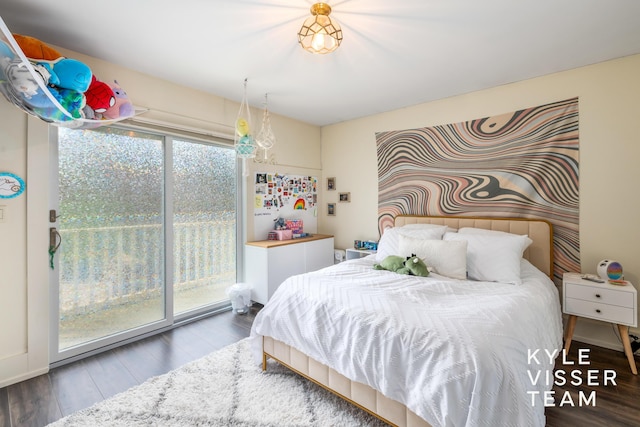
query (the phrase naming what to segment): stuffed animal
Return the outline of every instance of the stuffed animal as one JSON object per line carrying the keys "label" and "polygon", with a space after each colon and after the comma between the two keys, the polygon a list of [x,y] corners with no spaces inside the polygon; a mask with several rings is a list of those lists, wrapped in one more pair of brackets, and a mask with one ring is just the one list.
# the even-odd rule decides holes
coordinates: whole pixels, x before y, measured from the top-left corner
{"label": "stuffed animal", "polygon": [[374,268],[377,270],[386,270],[395,272],[399,272],[399,270],[404,269],[405,258],[398,256],[394,255],[390,255],[383,259],[380,264],[374,264]]}
{"label": "stuffed animal", "polygon": [[13,34],[14,38],[20,47],[25,56],[34,64],[46,68],[50,75],[45,84],[55,85],[60,88],[74,90],[84,93],[88,88],[91,82],[92,77],[92,73],[89,67],[80,61],[73,59],[63,57],[61,53],[36,38],[17,34]]}
{"label": "stuffed animal", "polygon": [[131,102],[130,102],[126,93],[119,85],[117,81],[114,81],[114,84],[109,85],[112,89],[114,93],[115,97],[115,104],[109,108],[102,114],[105,119],[115,119],[133,116],[135,112],[134,108]]}
{"label": "stuffed animal", "polygon": [[429,275],[429,270],[425,263],[418,257],[414,253],[412,256],[405,258],[394,255],[387,256],[380,264],[374,264],[374,268],[378,270],[386,270],[398,273],[399,274],[412,275],[426,277]]}
{"label": "stuffed animal", "polygon": [[286,228],[285,218],[277,218],[277,219],[273,221],[275,222],[274,229],[277,230],[285,230]]}
{"label": "stuffed animal", "polygon": [[430,271],[424,262],[418,257],[413,253],[412,256],[407,258],[404,264],[405,268],[410,272],[407,274],[418,276],[425,277],[429,276]]}
{"label": "stuffed animal", "polygon": [[69,58],[59,58],[58,60],[52,61],[39,61],[35,63],[47,68],[51,75],[48,84],[56,86],[63,89],[70,89],[84,93],[88,89],[92,79],[92,73],[90,68],[85,64],[77,60]]}
{"label": "stuffed animal", "polygon": [[43,42],[33,37],[17,34],[13,34],[13,36],[22,51],[27,58],[34,60],[54,61],[62,57],[62,54],[55,49],[49,46]]}
{"label": "stuffed animal", "polygon": [[63,122],[83,118],[83,114],[82,112],[85,105],[85,98],[83,93],[70,89],[66,89],[51,87],[49,87],[49,91],[62,107],[70,113],[72,117],[70,117],[53,105],[50,101],[47,107],[33,107],[32,110],[41,118],[46,121],[52,121]]}
{"label": "stuffed animal", "polygon": [[[16,95],[25,99],[30,100],[38,95],[42,93],[36,79],[29,71],[22,61],[17,56],[10,60],[3,60],[4,79],[10,84],[13,91]],[[33,102],[36,102],[35,98]]]}
{"label": "stuffed animal", "polygon": [[116,101],[115,95],[110,86],[99,80],[94,76],[92,76],[92,80],[88,89],[85,93],[86,101],[86,107],[92,109],[92,114],[95,118],[95,113],[104,113],[109,108],[115,105]]}
{"label": "stuffed animal", "polygon": [[[0,51],[0,62],[2,63],[3,79],[10,83],[11,100],[24,110],[39,117],[48,122],[57,121],[68,121],[82,118],[86,101],[84,93],[88,88],[92,77],[92,73],[89,67],[80,61],[62,57],[60,53],[37,39],[27,36],[13,35],[36,73],[29,72],[26,65],[7,45],[1,42]],[[55,99],[71,116],[58,109],[50,99]]]}
{"label": "stuffed animal", "polygon": [[[10,83],[15,99],[30,112],[32,112],[47,121],[67,121],[72,119],[82,117],[81,111],[84,106],[85,100],[83,93],[70,89],[59,88],[52,86],[46,86],[45,90],[42,89],[43,84],[43,73],[46,74],[46,70],[40,70],[35,66],[36,74],[31,74],[23,62],[17,56],[5,66],[6,79]],[[50,98],[45,92],[46,89],[72,116],[71,118],[56,108]]]}
{"label": "stuffed animal", "polygon": [[8,61],[13,59],[15,55],[13,51],[4,41],[0,40],[0,61]]}

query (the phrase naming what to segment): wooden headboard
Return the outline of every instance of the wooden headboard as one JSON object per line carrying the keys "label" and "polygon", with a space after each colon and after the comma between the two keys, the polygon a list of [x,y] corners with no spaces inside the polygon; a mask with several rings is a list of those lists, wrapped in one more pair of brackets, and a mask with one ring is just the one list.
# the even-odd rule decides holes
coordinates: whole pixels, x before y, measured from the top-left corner
{"label": "wooden headboard", "polygon": [[520,218],[504,218],[498,217],[492,218],[444,216],[424,216],[400,215],[395,218],[394,225],[398,227],[408,224],[425,223],[431,224],[446,225],[452,228],[457,229],[464,227],[472,227],[500,231],[529,236],[534,242],[525,250],[524,257],[553,280],[553,228],[552,224],[544,220]]}

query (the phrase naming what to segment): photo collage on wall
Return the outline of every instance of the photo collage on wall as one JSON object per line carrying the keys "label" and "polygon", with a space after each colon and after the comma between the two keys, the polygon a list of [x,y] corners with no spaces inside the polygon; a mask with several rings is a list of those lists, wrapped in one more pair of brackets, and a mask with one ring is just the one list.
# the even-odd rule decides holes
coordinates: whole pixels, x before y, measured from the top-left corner
{"label": "photo collage on wall", "polygon": [[256,173],[255,188],[255,203],[254,207],[256,213],[275,212],[287,207],[297,210],[308,210],[314,208],[317,204],[318,190],[317,186],[318,182],[317,177],[292,175],[283,175],[275,173]]}

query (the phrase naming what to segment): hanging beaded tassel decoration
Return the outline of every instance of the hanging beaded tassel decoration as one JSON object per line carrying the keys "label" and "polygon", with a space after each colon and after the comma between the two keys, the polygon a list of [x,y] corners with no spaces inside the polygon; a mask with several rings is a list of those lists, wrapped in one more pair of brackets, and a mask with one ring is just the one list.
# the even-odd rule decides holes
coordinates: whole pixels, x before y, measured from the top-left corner
{"label": "hanging beaded tassel decoration", "polygon": [[243,159],[243,175],[248,177],[248,172],[246,163],[246,159],[255,157],[257,146],[252,133],[253,132],[249,106],[247,100],[247,79],[244,80],[244,92],[239,112],[235,124],[235,138],[234,140],[236,152],[238,157]]}
{"label": "hanging beaded tassel decoration", "polygon": [[275,144],[276,140],[275,136],[271,127],[270,118],[268,107],[268,101],[267,94],[265,94],[265,106],[262,123],[262,126],[256,138],[256,142],[259,147],[263,150],[264,154],[264,160],[267,161],[267,154],[268,150],[272,148]]}

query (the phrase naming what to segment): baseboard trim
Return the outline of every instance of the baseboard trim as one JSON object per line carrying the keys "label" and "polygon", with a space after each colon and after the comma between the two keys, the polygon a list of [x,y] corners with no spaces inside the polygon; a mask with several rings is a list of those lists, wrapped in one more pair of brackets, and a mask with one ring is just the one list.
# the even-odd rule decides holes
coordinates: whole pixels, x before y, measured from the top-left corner
{"label": "baseboard trim", "polygon": [[31,379],[40,375],[46,374],[49,372],[49,368],[42,368],[37,370],[28,372],[8,379],[3,380],[0,384],[0,388],[2,388],[24,381]]}

